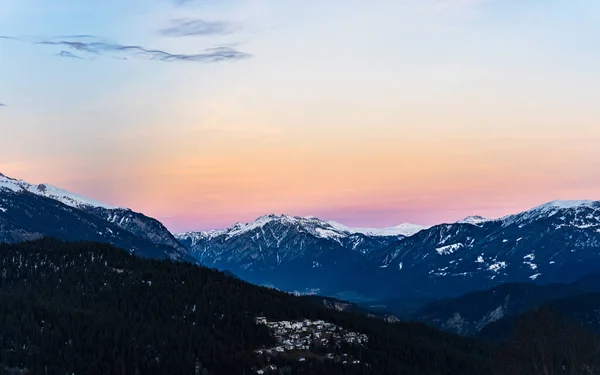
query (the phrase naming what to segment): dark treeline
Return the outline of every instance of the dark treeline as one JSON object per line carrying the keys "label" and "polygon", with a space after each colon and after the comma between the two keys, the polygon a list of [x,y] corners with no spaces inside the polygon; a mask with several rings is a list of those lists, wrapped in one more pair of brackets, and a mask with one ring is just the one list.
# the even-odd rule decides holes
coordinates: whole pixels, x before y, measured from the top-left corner
{"label": "dark treeline", "polygon": [[[66,243],[49,239],[12,245],[0,244],[0,374],[27,368],[31,374],[222,374],[227,375],[256,373],[256,369],[268,363],[276,364],[280,374],[446,374],[450,375],[529,374],[597,374],[594,359],[598,357],[598,343],[595,336],[569,326],[553,314],[543,314],[519,326],[516,337],[508,344],[498,345],[444,333],[417,323],[390,324],[358,314],[333,311],[317,306],[310,301],[270,289],[254,286],[216,271],[188,264],[142,259],[108,245],[93,243]],[[257,356],[253,350],[275,344],[267,328],[254,323],[255,316],[265,316],[273,320],[322,319],[370,337],[367,346],[343,348],[368,365],[344,365],[307,357],[307,361],[300,362],[284,357],[266,358]],[[567,351],[560,348],[577,341],[577,350]],[[545,350],[557,360],[549,362]]]}

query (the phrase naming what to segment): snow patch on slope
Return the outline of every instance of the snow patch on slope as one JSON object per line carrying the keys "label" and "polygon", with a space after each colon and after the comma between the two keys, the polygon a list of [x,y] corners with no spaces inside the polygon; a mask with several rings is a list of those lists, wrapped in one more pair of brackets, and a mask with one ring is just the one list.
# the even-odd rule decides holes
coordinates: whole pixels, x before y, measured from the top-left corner
{"label": "snow patch on slope", "polygon": [[498,262],[496,262],[492,264],[488,267],[488,270],[494,272],[498,272],[502,269],[506,268],[506,262],[502,261]]}
{"label": "snow patch on slope", "polygon": [[332,230],[320,228],[316,228],[315,230],[318,235],[320,238],[333,239],[337,239],[341,237],[343,237],[343,235],[339,233]]}
{"label": "snow patch on slope", "polygon": [[436,248],[436,252],[441,255],[448,255],[465,246],[461,243],[455,243],[457,244],[452,244]]}

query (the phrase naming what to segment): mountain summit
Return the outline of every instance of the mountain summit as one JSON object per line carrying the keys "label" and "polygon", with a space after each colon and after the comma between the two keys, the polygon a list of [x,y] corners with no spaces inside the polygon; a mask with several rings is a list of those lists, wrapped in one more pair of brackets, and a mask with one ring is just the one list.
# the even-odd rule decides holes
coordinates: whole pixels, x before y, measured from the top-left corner
{"label": "mountain summit", "polygon": [[366,234],[361,231],[327,222],[314,217],[300,217],[270,214],[259,217],[255,221],[243,224],[239,223],[227,229],[202,232],[191,232],[175,235],[196,259],[207,266],[230,270],[241,277],[254,282],[272,284],[289,289],[300,287],[304,289],[317,288],[334,280],[337,274],[351,265],[366,259],[369,253],[390,245],[406,236],[399,234],[391,234],[379,233],[375,235]]}

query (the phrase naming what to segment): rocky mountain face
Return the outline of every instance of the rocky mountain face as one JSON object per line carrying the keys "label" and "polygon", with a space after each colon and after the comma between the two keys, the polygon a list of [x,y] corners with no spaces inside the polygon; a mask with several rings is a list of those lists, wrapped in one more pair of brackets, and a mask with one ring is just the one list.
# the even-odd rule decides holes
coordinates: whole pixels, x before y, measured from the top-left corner
{"label": "rocky mountain face", "polygon": [[260,284],[267,284],[288,290],[309,290],[333,283],[342,272],[352,265],[367,260],[369,253],[391,244],[404,236],[400,234],[390,235],[386,234],[370,235],[350,231],[314,218],[303,218],[284,215],[266,215],[249,224],[237,224],[225,230],[183,233],[176,236],[199,262],[207,266],[228,270],[244,279]]}
{"label": "rocky mountain face", "polygon": [[156,220],[130,210],[102,204],[46,184],[34,185],[2,175],[0,175],[0,242],[16,242],[44,237],[53,237],[66,240],[82,240],[104,242],[112,244],[142,256],[178,260],[196,261],[162,224]]}
{"label": "rocky mountain face", "polygon": [[185,248],[162,223],[155,219],[133,211],[129,209],[119,208],[109,208],[88,206],[81,209],[107,221],[142,238],[146,239],[156,244],[169,246],[181,253],[188,253]]}

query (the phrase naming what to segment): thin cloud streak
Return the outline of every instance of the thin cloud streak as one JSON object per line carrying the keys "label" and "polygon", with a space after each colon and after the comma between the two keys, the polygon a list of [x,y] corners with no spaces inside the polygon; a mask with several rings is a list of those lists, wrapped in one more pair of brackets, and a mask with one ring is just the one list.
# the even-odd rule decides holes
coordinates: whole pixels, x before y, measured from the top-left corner
{"label": "thin cloud streak", "polygon": [[82,59],[82,58],[70,52],[64,50],[57,54],[57,56],[65,58],[76,59]]}
{"label": "thin cloud streak", "polygon": [[56,38],[65,39],[63,38],[72,39],[98,39],[98,37],[94,35],[88,34],[75,34],[73,35],[60,35],[56,36]]}
{"label": "thin cloud streak", "polygon": [[203,52],[195,54],[175,54],[160,50],[148,49],[140,46],[132,45],[125,45],[101,42],[85,42],[62,40],[60,41],[46,41],[38,42],[35,44],[48,45],[65,46],[80,52],[96,55],[104,55],[112,53],[119,53],[127,56],[141,58],[149,60],[155,60],[167,62],[180,61],[205,62],[211,62],[232,61],[250,58],[251,55],[229,47],[218,47],[206,49]]}
{"label": "thin cloud streak", "polygon": [[164,36],[173,37],[197,36],[220,35],[225,35],[233,33],[238,27],[232,23],[221,21],[207,21],[200,19],[176,19],[171,21],[171,26],[159,30],[159,33]]}
{"label": "thin cloud streak", "polygon": [[[13,37],[3,37],[3,39],[8,39],[25,42],[30,42],[36,45],[40,45],[66,47],[80,53],[95,56],[106,56],[125,60],[130,57],[167,62],[184,61],[208,63],[214,62],[235,61],[253,57],[251,54],[239,51],[233,47],[227,46],[219,46],[205,49],[199,53],[191,54],[177,54],[162,50],[146,48],[138,45],[126,45],[117,43],[104,38],[91,35],[74,35],[64,37],[44,38],[36,40],[30,40]],[[66,58],[84,59],[84,57],[63,50],[57,54]]]}

